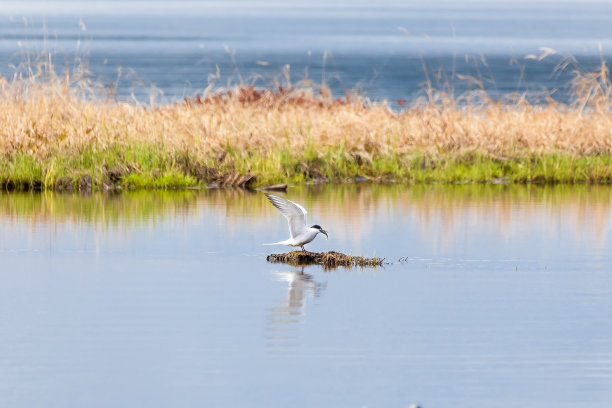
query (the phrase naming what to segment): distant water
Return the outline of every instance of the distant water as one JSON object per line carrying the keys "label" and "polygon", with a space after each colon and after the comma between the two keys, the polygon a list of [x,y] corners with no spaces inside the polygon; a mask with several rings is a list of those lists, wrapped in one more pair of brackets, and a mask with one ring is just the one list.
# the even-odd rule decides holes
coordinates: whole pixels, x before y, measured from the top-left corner
{"label": "distant water", "polygon": [[[209,86],[216,88],[239,83],[272,86],[277,82],[286,85],[308,78],[329,85],[336,96],[343,96],[346,90],[356,90],[373,99],[393,101],[421,96],[428,80],[433,87],[451,89],[457,94],[476,87],[466,76],[477,78],[493,98],[511,92],[526,93],[535,99],[547,89],[553,97],[565,102],[572,69],[592,70],[612,55],[612,3],[600,1],[589,2],[523,1],[472,2],[449,1],[413,2],[387,1],[378,2],[282,1],[98,1],[3,1],[0,10],[0,74],[9,77],[26,66],[29,56],[38,56],[42,50],[52,51],[57,69],[78,67],[84,60],[94,80],[105,84],[116,83],[118,98],[148,101],[153,94],[157,101],[174,100],[200,93]],[[557,52],[540,61],[525,58],[544,54],[540,47],[549,47]],[[554,70],[569,55],[575,56],[578,65],[572,64],[564,70]]]}

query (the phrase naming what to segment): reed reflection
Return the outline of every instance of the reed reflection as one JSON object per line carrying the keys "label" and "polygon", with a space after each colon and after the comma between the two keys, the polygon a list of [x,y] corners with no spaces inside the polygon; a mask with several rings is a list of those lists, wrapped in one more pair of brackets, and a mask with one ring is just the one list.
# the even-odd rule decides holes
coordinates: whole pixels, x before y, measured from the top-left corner
{"label": "reed reflection", "polygon": [[[463,185],[382,185],[363,183],[360,184],[301,186],[291,188],[288,197],[301,203],[309,210],[309,215],[325,221],[335,239],[357,243],[360,237],[370,234],[382,219],[409,217],[416,219],[423,234],[431,234],[432,226],[440,225],[441,241],[467,224],[477,224],[492,228],[502,237],[511,237],[518,229],[546,223],[542,233],[554,236],[562,233],[579,242],[586,234],[601,245],[610,229],[610,217],[612,213],[612,188],[608,186]],[[24,225],[53,224],[58,227],[86,223],[103,232],[109,225],[127,231],[146,225],[154,227],[157,222],[168,221],[180,227],[206,215],[220,220],[231,238],[246,225],[257,228],[268,225],[271,219],[278,219],[276,211],[260,192],[226,189],[212,189],[200,191],[144,191],[115,194],[99,193],[89,195],[45,193],[0,193],[0,220],[5,226],[18,223]],[[351,234],[344,232],[347,221],[351,223]]]}
{"label": "reed reflection", "polygon": [[37,193],[26,192],[4,193],[0,194],[0,218],[9,223],[28,224],[32,225],[52,223],[61,224],[87,223],[102,227],[121,225],[128,229],[159,219],[171,218],[175,215],[184,215],[196,208],[199,194],[192,190],[170,191],[162,190],[115,193],[75,194],[67,193],[57,193],[48,191]]}

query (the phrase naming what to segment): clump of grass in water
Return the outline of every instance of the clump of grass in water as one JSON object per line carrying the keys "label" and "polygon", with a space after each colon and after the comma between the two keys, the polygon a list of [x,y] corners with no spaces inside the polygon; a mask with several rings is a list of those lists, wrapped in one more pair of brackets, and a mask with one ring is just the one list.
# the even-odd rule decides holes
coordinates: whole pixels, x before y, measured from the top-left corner
{"label": "clump of grass in water", "polygon": [[384,259],[376,257],[370,258],[348,255],[333,251],[319,253],[315,253],[306,251],[292,251],[292,252],[280,254],[272,254],[267,257],[267,261],[275,263],[285,263],[294,266],[300,266],[318,264],[326,268],[335,268],[341,266],[350,267],[354,266],[365,267],[375,267],[382,266]]}
{"label": "clump of grass in water", "polygon": [[391,111],[385,103],[375,103],[354,95],[341,100],[331,98],[329,91],[317,96],[315,87],[265,89],[242,87],[161,106],[145,106],[117,101],[100,93],[100,87],[77,77],[55,75],[53,68],[42,68],[29,78],[0,79],[0,182],[5,188],[97,190],[119,188],[169,188],[238,185],[243,187],[291,182],[300,183],[313,180],[345,181],[359,176],[381,182],[494,182],[501,179],[511,182],[583,182],[608,183],[612,181],[612,88],[606,63],[592,74],[576,72],[572,87],[574,102],[564,105],[550,100],[548,105],[532,105],[522,98],[496,101],[483,97],[477,100],[465,96],[458,98],[430,89],[427,98],[401,112]]}

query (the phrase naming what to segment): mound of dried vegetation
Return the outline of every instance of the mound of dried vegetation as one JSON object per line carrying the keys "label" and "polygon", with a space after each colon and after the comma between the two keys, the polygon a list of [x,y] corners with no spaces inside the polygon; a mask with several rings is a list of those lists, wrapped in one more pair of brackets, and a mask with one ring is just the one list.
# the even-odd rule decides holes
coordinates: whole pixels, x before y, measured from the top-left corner
{"label": "mound of dried vegetation", "polygon": [[358,256],[353,256],[333,251],[320,253],[316,253],[305,251],[292,251],[292,252],[280,254],[272,254],[267,257],[267,261],[275,263],[285,263],[294,266],[303,266],[315,264],[321,265],[325,268],[335,268],[340,266],[349,267],[355,266],[364,267],[373,267],[382,266],[384,258],[372,257],[374,258],[366,258]]}

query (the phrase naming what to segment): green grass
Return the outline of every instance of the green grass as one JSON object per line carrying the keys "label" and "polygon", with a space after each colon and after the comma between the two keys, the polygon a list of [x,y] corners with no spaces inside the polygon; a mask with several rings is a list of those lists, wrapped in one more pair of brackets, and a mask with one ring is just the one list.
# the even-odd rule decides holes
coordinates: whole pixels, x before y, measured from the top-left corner
{"label": "green grass", "polygon": [[158,145],[157,146],[114,146],[104,150],[87,149],[77,154],[60,154],[40,159],[21,153],[9,158],[0,159],[0,182],[5,189],[31,190],[42,189],[74,190],[135,189],[165,189],[195,187],[204,187],[210,184],[227,185],[237,184],[247,175],[256,176],[251,186],[261,186],[286,182],[297,183],[326,179],[332,182],[349,181],[361,176],[379,182],[412,183],[601,183],[612,183],[612,156],[605,154],[577,156],[566,153],[529,154],[497,158],[476,153],[427,155],[417,151],[404,155],[391,154],[366,159],[348,154],[342,146],[329,148],[321,153],[309,148],[302,152],[293,152],[283,149],[265,154],[240,151],[229,146],[223,156],[200,158],[191,155],[187,152],[173,151]]}

